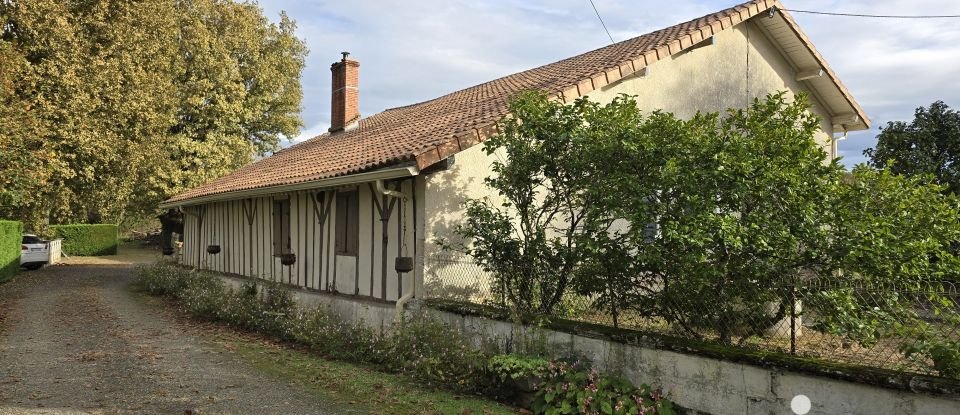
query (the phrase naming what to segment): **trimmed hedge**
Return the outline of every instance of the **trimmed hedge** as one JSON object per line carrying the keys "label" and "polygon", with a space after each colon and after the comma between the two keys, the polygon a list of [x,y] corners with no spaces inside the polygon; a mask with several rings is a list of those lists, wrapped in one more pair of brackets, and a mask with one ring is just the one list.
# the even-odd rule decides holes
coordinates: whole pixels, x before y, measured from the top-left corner
{"label": "trimmed hedge", "polygon": [[22,235],[23,227],[21,222],[13,221],[0,220],[0,283],[5,282],[12,278],[19,270],[20,266],[20,262]]}
{"label": "trimmed hedge", "polygon": [[54,225],[50,227],[55,237],[63,239],[63,251],[69,255],[82,256],[93,256],[116,255],[118,247],[118,226],[113,224],[73,224],[71,225]]}

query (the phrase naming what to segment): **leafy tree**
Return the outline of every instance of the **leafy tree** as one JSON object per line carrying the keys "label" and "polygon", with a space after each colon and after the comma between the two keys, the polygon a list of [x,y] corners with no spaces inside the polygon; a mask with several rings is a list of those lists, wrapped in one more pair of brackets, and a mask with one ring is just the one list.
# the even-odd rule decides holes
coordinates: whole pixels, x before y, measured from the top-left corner
{"label": "leafy tree", "polygon": [[637,133],[607,151],[605,158],[618,156],[626,162],[605,164],[601,182],[604,210],[632,224],[656,223],[653,232],[649,225],[620,228],[617,243],[633,254],[629,280],[629,308],[641,315],[662,318],[682,332],[699,337],[715,334],[722,343],[759,334],[789,313],[791,284],[803,275],[827,267],[824,255],[827,233],[823,225],[823,208],[830,200],[832,185],[841,172],[838,164],[831,162],[814,138],[819,119],[809,111],[806,97],[800,96],[790,103],[782,92],[756,101],[746,110],[731,110],[723,119],[717,114],[699,114],[687,121],[659,112],[645,118]]}
{"label": "leafy tree", "polygon": [[300,73],[306,48],[293,34],[294,24],[283,15],[279,24],[269,23],[255,4],[215,0],[82,1],[0,0],[0,52],[6,65],[0,71],[0,97],[5,104],[0,113],[1,176],[5,184],[0,189],[0,215],[21,218],[36,228],[49,218],[56,222],[121,222],[126,215],[152,215],[157,202],[185,188],[223,174],[276,147],[280,137],[294,135],[299,127]]}
{"label": "leafy tree", "polygon": [[7,43],[0,43],[0,80],[0,166],[17,166],[16,170],[0,167],[3,171],[0,175],[0,207],[33,203],[35,195],[30,190],[38,188],[49,178],[51,156],[46,144],[39,137],[39,121],[35,112],[31,111],[30,103],[17,97],[17,81],[29,68],[25,55]]}
{"label": "leafy tree", "polygon": [[831,252],[837,262],[835,267],[849,272],[844,278],[891,284],[912,283],[919,280],[937,281],[956,280],[960,277],[960,260],[952,247],[960,243],[960,201],[956,196],[942,194],[943,186],[927,183],[924,178],[897,175],[889,170],[878,170],[865,166],[858,166],[838,187],[837,197],[831,209],[837,217],[831,225],[833,232],[833,248]]}
{"label": "leafy tree", "polygon": [[809,307],[817,310],[816,328],[870,346],[882,339],[894,339],[903,352],[923,365],[932,362],[935,369],[945,376],[960,377],[960,345],[952,335],[960,323],[960,305],[957,301],[955,284],[960,278],[960,261],[955,248],[960,242],[960,199],[949,193],[943,194],[944,186],[929,184],[925,178],[904,176],[859,165],[837,188],[837,196],[829,209],[834,213],[831,225],[831,253],[835,262],[833,268],[843,271],[838,277],[824,276],[809,285],[804,295]]}
{"label": "leafy tree", "polygon": [[[15,123],[18,118],[31,119],[31,129],[14,128],[6,141],[20,150],[14,163],[2,166],[4,175],[27,171],[35,177],[41,178],[22,190],[30,196],[11,199],[22,203],[11,206],[18,216],[36,224],[49,213],[56,217],[69,212],[95,220],[104,215],[117,215],[117,208],[131,192],[125,190],[137,175],[134,170],[141,156],[135,151],[140,137],[160,130],[147,120],[162,106],[154,92],[163,86],[143,82],[143,77],[164,61],[154,53],[159,45],[146,36],[139,36],[142,23],[129,20],[131,12],[155,17],[155,3],[141,3],[112,6],[106,2],[58,2],[42,0],[28,3],[9,1],[0,5],[5,23],[2,34],[4,47],[20,56],[20,69],[11,81],[14,87],[7,99],[16,103],[12,114],[5,114],[4,123]],[[163,19],[158,18],[150,27],[164,27]]]}
{"label": "leafy tree", "polygon": [[589,127],[605,121],[600,106],[583,98],[570,105],[557,103],[538,93],[525,93],[510,104],[511,117],[503,121],[500,126],[502,133],[487,140],[483,148],[488,155],[497,155],[491,166],[493,174],[485,179],[486,185],[497,193],[498,197],[468,201],[465,222],[455,229],[469,244],[454,246],[442,241],[447,247],[461,250],[470,255],[495,277],[496,286],[508,303],[519,311],[550,314],[561,301],[574,277],[581,255],[577,242],[586,215],[593,207],[583,196],[591,179],[590,172],[582,163],[585,146],[592,134]]}
{"label": "leafy tree", "polygon": [[307,51],[304,43],[295,37],[296,24],[283,13],[278,24],[270,24],[255,4],[206,0],[178,1],[178,47],[174,75],[176,106],[173,125],[168,125],[170,136],[162,153],[169,156],[156,160],[159,174],[147,178],[143,191],[146,196],[143,208],[148,208],[174,194],[225,174],[251,161],[253,155],[264,155],[276,150],[282,137],[295,137],[303,123],[299,115],[302,96],[300,77]]}
{"label": "leafy tree", "polygon": [[665,322],[679,334],[731,343],[762,335],[789,314],[793,301],[802,300],[802,310],[813,311],[815,328],[868,346],[884,338],[897,341],[904,355],[947,376],[960,376],[960,356],[954,332],[960,321],[953,283],[960,277],[960,265],[954,247],[960,245],[960,200],[922,177],[908,177],[864,166],[845,174],[814,139],[819,123],[803,94],[790,101],[780,92],[754,101],[749,108],[718,114],[699,114],[685,121],[663,112],[642,115],[633,99],[624,95],[603,106],[583,100],[565,106],[536,94],[525,94],[511,105],[511,117],[502,124],[503,133],[487,141],[484,151],[497,157],[487,184],[499,197],[469,201],[466,221],[457,231],[468,243],[458,246],[490,271],[509,304],[521,311],[551,314],[563,298],[576,293],[592,299],[594,308],[609,311],[617,325],[619,316],[642,317]]}
{"label": "leafy tree", "polygon": [[869,158],[869,164],[877,169],[889,168],[893,173],[914,176],[930,175],[949,192],[956,193],[960,190],[960,113],[951,109],[942,101],[936,101],[927,108],[920,107],[916,109],[914,120],[908,124],[900,121],[889,122],[877,137],[877,144],[875,148],[867,148],[863,154]]}
{"label": "leafy tree", "polygon": [[[646,122],[633,97],[620,95],[607,105],[594,107],[595,114],[583,139],[584,149],[579,156],[584,170],[591,172],[592,180],[587,183],[582,195],[594,208],[585,212],[582,232],[578,234],[577,243],[582,253],[574,287],[578,294],[594,299],[592,307],[610,312],[615,326],[619,325],[619,316],[639,300],[641,289],[635,286],[635,277],[643,272],[639,258],[643,253],[630,243],[633,229],[630,224],[651,224],[655,219],[650,211],[638,212],[628,218],[620,207],[627,200],[646,202],[656,189],[657,159],[662,155],[657,148],[651,147],[652,136],[664,133]],[[652,236],[650,226],[634,229],[647,238]],[[615,196],[618,191],[628,192]]]}

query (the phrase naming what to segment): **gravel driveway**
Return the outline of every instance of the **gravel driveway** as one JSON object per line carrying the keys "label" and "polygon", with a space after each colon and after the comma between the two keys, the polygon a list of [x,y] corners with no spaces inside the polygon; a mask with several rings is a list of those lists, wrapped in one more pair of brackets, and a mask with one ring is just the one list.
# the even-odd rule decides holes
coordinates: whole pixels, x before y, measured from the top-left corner
{"label": "gravel driveway", "polygon": [[145,305],[129,287],[135,272],[130,265],[51,266],[39,271],[22,273],[11,283],[0,285],[0,414],[21,413],[79,414],[84,413],[147,413],[184,414],[186,410],[194,413],[281,414],[333,414],[347,412],[323,402],[321,397],[263,374],[190,329]]}

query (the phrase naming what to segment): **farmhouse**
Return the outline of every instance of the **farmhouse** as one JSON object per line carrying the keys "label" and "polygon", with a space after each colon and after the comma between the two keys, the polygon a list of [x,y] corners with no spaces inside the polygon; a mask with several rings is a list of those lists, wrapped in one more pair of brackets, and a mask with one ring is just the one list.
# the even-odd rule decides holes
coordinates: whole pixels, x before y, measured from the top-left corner
{"label": "farmhouse", "polygon": [[443,254],[434,241],[439,237],[448,237],[463,215],[462,201],[487,195],[482,180],[489,174],[490,160],[478,144],[497,132],[495,125],[505,114],[509,99],[521,91],[537,89],[568,103],[581,96],[604,103],[623,93],[634,95],[643,110],[661,109],[686,118],[700,111],[716,111],[747,106],[754,98],[778,91],[809,94],[822,123],[818,139],[830,156],[836,156],[836,139],[847,131],[868,129],[870,120],[796,23],[777,1],[754,0],[699,18],[543,66],[510,75],[430,100],[389,110],[364,118],[358,113],[359,63],[347,54],[332,66],[332,123],[329,132],[296,145],[165,201],[162,206],[184,212],[183,264],[216,271],[283,282],[306,289],[403,304],[412,298],[423,297],[442,275],[434,271],[431,258]]}

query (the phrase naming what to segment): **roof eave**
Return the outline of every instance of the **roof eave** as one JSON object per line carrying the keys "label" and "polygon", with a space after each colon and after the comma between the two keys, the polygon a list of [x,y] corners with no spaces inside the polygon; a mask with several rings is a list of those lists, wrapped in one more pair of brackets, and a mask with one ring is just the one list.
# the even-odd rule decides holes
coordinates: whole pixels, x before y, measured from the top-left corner
{"label": "roof eave", "polygon": [[[695,46],[701,41],[762,14],[769,14],[771,9],[775,9],[811,55],[823,69],[833,88],[843,96],[849,111],[836,111],[831,115],[835,118],[847,118],[853,114],[856,120],[848,124],[834,124],[833,129],[840,131],[856,131],[870,128],[871,122],[864,111],[800,28],[796,22],[784,9],[779,0],[754,0],[728,9],[728,14],[711,23],[672,42],[649,51],[630,60],[613,64],[610,68],[575,83],[559,91],[543,91],[563,102],[571,102],[606,84],[615,82],[659,61],[686,51]],[[426,148],[415,155],[417,166],[421,169],[425,168],[485,140],[498,131],[496,123],[476,125],[466,133],[456,136],[434,147]]]}
{"label": "roof eave", "polygon": [[226,192],[210,194],[203,196],[178,200],[170,199],[159,204],[161,209],[166,209],[224,201],[266,196],[273,194],[344,186],[379,180],[385,180],[417,176],[421,170],[415,166],[403,166],[376,170],[365,172],[308,181],[293,184],[269,186]]}
{"label": "roof eave", "polygon": [[845,111],[832,114],[835,119],[846,119],[853,121],[843,123],[833,122],[833,129],[843,131],[856,131],[869,129],[872,123],[868,116],[824,58],[820,54],[792,16],[778,0],[769,5],[776,8],[777,13],[790,30],[794,33],[812,59],[816,61],[833,88],[846,100]]}

